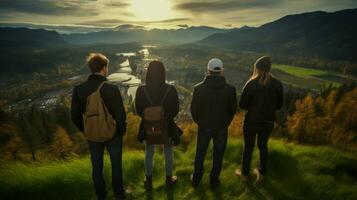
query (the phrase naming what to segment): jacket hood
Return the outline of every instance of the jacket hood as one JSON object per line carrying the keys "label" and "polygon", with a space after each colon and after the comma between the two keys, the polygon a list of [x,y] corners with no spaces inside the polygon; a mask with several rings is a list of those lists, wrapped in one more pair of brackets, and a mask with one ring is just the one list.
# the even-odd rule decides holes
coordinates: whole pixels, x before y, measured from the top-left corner
{"label": "jacket hood", "polygon": [[216,89],[221,88],[226,85],[226,82],[225,77],[218,75],[207,75],[204,80],[204,83],[207,87]]}

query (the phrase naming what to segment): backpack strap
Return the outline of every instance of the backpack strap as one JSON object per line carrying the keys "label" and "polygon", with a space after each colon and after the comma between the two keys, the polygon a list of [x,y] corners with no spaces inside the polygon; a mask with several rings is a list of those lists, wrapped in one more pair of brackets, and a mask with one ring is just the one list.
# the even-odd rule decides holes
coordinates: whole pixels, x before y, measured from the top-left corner
{"label": "backpack strap", "polygon": [[168,86],[163,97],[161,101],[161,105],[163,105],[166,98],[171,88],[171,87],[169,84]]}
{"label": "backpack strap", "polygon": [[[150,96],[146,87],[145,85],[143,88],[143,89],[146,97],[150,104],[153,105],[153,102]],[[164,105],[163,104],[171,88],[171,86],[169,85],[166,90],[162,99],[160,103],[160,105]]]}
{"label": "backpack strap", "polygon": [[153,102],[147,90],[146,86],[144,86],[143,89],[145,95],[151,106],[152,104],[153,106]]}
{"label": "backpack strap", "polygon": [[103,81],[99,86],[96,91],[97,92],[101,91],[100,90],[107,81]]}

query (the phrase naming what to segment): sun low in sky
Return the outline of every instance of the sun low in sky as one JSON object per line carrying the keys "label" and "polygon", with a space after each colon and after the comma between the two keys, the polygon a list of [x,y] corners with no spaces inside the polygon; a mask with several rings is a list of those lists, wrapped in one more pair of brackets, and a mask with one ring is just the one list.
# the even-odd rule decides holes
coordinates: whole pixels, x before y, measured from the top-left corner
{"label": "sun low in sky", "polygon": [[159,21],[169,19],[174,17],[175,15],[174,10],[173,12],[171,1],[167,0],[132,0],[130,5],[128,8],[129,12],[133,13],[139,22],[140,21]]}
{"label": "sun low in sky", "polygon": [[357,8],[357,0],[302,0],[298,1],[286,0],[63,0],[59,1],[55,0],[0,0],[0,25],[32,24],[58,28],[63,27],[95,27],[110,28],[125,24],[129,24],[141,26],[148,28],[175,28],[191,26],[208,26],[224,28],[240,27],[245,25],[252,26],[257,26],[277,19],[286,15],[320,10],[325,11],[334,11],[351,8]]}

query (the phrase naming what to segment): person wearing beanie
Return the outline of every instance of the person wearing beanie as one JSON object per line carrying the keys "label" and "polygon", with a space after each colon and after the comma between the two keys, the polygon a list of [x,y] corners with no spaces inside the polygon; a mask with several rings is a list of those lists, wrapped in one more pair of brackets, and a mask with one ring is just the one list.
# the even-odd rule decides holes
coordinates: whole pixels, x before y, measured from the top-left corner
{"label": "person wearing beanie", "polygon": [[223,69],[223,62],[217,58],[213,58],[208,62],[207,69],[207,74],[204,80],[196,85],[194,89],[191,105],[191,112],[194,122],[198,124],[197,146],[194,164],[194,170],[190,177],[191,184],[194,188],[198,187],[203,175],[203,169],[204,161],[207,149],[211,140],[213,140],[213,164],[210,176],[210,182],[211,190],[214,190],[220,184],[219,177],[222,167],[222,163],[227,141],[227,130],[236,112],[237,108],[236,88],[226,83],[225,77],[222,75]]}
{"label": "person wearing beanie", "polygon": [[256,184],[262,186],[267,165],[268,149],[268,142],[269,136],[274,127],[275,115],[275,111],[281,108],[283,104],[283,87],[282,83],[271,75],[270,71],[272,63],[271,58],[267,56],[260,57],[255,63],[252,76],[245,85],[239,103],[239,107],[247,111],[245,117],[243,125],[244,147],[242,162],[242,169],[236,169],[235,174],[241,177],[242,181],[247,182],[250,171],[250,166],[252,158],[252,153],[254,148],[256,135],[257,137],[257,142],[260,154],[260,167],[253,170],[256,177]]}

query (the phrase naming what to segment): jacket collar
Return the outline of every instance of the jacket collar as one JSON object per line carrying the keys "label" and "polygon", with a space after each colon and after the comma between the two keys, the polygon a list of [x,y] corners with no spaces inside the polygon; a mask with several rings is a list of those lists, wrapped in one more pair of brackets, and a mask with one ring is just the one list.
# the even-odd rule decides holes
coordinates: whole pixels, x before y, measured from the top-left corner
{"label": "jacket collar", "polygon": [[104,76],[100,74],[91,74],[90,76],[89,74],[88,80],[98,80],[107,81],[107,78]]}

